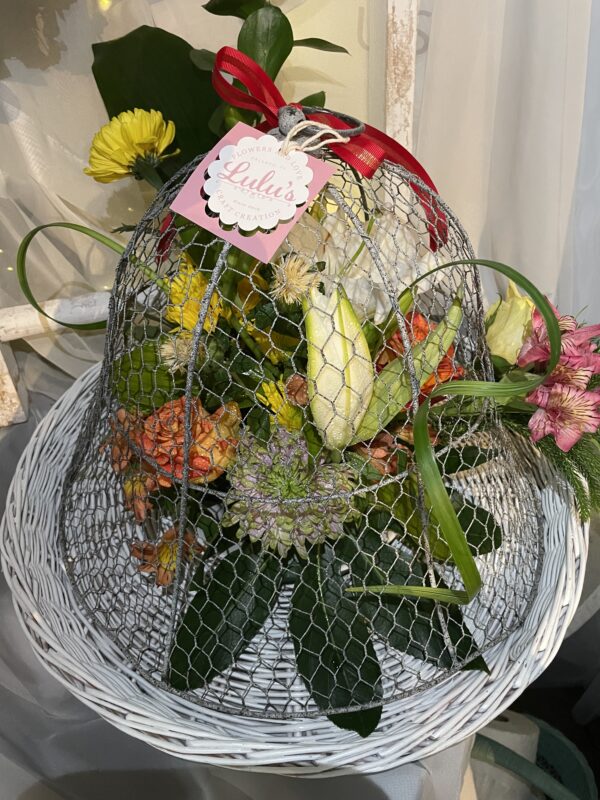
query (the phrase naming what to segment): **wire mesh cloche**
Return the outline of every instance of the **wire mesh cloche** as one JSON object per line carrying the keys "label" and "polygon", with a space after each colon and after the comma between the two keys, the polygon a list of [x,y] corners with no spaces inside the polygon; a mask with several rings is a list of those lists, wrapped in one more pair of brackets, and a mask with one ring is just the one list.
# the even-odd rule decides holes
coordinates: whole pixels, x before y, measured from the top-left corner
{"label": "wire mesh cloche", "polygon": [[[443,393],[457,379],[492,380],[477,269],[468,263],[431,272],[447,262],[472,259],[472,249],[462,227],[440,198],[405,168],[386,162],[367,180],[325,148],[317,155],[335,166],[335,172],[291,230],[269,263],[263,263],[170,210],[174,198],[202,158],[196,159],[164,187],[134,233],[119,267],[112,297],[104,364],[95,401],[84,424],[63,496],[61,525],[65,562],[79,602],[91,621],[113,639],[133,669],[163,688],[222,712],[268,718],[328,715],[334,723],[366,734],[375,727],[385,702],[420,691],[464,668],[486,670],[485,653],[525,618],[541,562],[537,501],[514,437],[502,428],[491,403]],[[464,557],[474,561],[482,587],[470,602],[453,602],[465,594],[465,581],[428,484],[419,446],[428,448],[462,532]],[[426,443],[419,443],[414,417],[428,403]]]}

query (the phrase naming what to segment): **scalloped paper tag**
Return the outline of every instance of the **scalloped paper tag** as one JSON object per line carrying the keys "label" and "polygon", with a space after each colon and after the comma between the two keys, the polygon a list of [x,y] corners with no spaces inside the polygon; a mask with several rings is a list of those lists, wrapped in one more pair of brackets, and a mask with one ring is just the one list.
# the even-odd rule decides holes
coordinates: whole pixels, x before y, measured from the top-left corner
{"label": "scalloped paper tag", "polygon": [[334,172],[335,166],[296,149],[283,156],[280,151],[282,142],[243,123],[238,123],[212,149],[192,173],[171,205],[172,210],[234,245],[243,251],[264,262],[270,261],[287,234],[312,200]]}

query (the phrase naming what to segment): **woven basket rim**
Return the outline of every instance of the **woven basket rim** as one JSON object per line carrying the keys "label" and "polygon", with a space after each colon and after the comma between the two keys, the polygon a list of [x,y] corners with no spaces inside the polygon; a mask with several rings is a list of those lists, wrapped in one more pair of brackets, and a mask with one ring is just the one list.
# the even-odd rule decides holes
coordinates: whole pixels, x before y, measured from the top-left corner
{"label": "woven basket rim", "polygon": [[485,655],[492,673],[462,672],[411,697],[387,703],[379,729],[366,740],[335,727],[325,718],[271,720],[230,715],[197,705],[151,684],[128,667],[112,640],[93,628],[80,610],[60,558],[57,521],[61,482],[58,478],[67,468],[84,411],[91,400],[100,369],[98,364],[82,375],[54,406],[36,430],[20,460],[9,491],[0,544],[4,571],[12,591],[15,609],[36,654],[50,673],[77,697],[118,728],[170,754],[208,764],[303,776],[382,771],[427,756],[465,739],[500,713],[539,675],[555,655],[575,611],[582,587],[589,529],[576,516],[570,491],[541,457],[532,468],[539,486],[551,487],[539,491],[545,518],[546,551],[538,594],[523,625]]}

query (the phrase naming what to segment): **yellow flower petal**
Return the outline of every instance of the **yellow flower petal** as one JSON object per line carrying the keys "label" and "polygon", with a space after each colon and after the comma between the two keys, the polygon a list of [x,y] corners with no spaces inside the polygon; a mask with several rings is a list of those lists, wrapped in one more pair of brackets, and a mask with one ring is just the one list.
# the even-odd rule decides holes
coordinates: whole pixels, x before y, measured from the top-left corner
{"label": "yellow flower petal", "polygon": [[[171,322],[189,331],[194,329],[198,320],[202,301],[208,285],[208,279],[203,273],[196,270],[189,257],[184,256],[178,273],[170,281],[169,302],[165,316]],[[223,302],[217,292],[213,292],[209,305],[208,312],[204,322],[203,329],[208,333],[212,333],[216,329],[220,315],[224,316]]]}
{"label": "yellow flower petal", "polygon": [[272,422],[281,426],[291,431],[296,431],[301,430],[303,423],[303,414],[300,408],[294,405],[289,402],[285,393],[285,383],[281,377],[277,382],[271,381],[263,381],[256,393],[257,399],[273,413]]}
{"label": "yellow flower petal", "polygon": [[164,120],[161,112],[155,110],[147,111],[139,109],[124,112],[113,118],[95,134],[90,150],[89,166],[83,171],[99,182],[107,183],[133,174],[136,159],[145,159],[158,162],[166,148],[172,144],[175,134],[175,126],[173,122]]}
{"label": "yellow flower petal", "polygon": [[487,323],[486,339],[491,354],[501,358],[509,364],[515,364],[524,341],[531,331],[533,309],[534,305],[530,298],[521,294],[513,282],[509,281],[505,299],[497,301],[489,310],[486,316]]}

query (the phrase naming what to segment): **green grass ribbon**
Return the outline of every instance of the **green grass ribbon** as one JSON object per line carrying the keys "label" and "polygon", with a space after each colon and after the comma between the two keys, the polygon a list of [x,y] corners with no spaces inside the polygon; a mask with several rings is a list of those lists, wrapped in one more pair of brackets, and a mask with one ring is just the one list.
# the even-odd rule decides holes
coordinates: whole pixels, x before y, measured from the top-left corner
{"label": "green grass ribbon", "polygon": [[111,249],[121,256],[125,250],[124,246],[107,236],[82,225],[71,223],[56,222],[41,225],[33,229],[24,237],[19,246],[16,258],[17,275],[22,290],[29,303],[42,315],[65,327],[78,330],[97,330],[105,328],[106,321],[90,323],[70,323],[59,320],[46,313],[34,296],[28,281],[26,269],[26,259],[29,246],[36,235],[44,229],[55,227],[70,229],[85,234]]}

